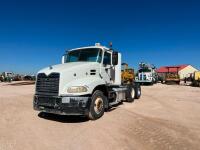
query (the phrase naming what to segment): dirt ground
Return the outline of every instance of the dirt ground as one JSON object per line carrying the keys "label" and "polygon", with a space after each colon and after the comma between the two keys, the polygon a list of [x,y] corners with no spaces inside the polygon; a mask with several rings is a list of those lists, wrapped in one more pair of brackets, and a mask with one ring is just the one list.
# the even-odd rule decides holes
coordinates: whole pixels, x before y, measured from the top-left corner
{"label": "dirt ground", "polygon": [[43,149],[50,150],[104,150],[114,149],[117,150],[172,150],[193,150],[200,149],[200,88],[191,87],[187,86],[167,85],[158,84],[153,86],[142,86],[142,96],[140,100],[137,100],[133,103],[124,103],[114,108],[110,112],[106,112],[104,116],[98,120],[94,121],[89,121],[82,117],[71,117],[51,115],[45,117],[32,109],[32,101],[34,90],[34,85],[5,85],[5,83],[0,83],[0,150],[39,150]]}

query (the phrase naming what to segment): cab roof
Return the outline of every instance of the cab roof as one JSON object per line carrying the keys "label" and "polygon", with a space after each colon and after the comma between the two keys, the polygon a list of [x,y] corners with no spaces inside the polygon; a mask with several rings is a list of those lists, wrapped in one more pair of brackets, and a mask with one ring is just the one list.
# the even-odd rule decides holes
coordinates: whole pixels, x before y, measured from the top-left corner
{"label": "cab roof", "polygon": [[99,45],[101,46],[93,46],[81,47],[68,50],[69,51],[77,50],[84,49],[95,48],[99,48],[107,51],[110,50],[112,50],[104,46]]}
{"label": "cab roof", "polygon": [[110,48],[107,47],[102,45],[99,43],[95,43],[95,45],[91,46],[82,47],[70,49],[65,52],[69,51],[68,52],[76,50],[84,49],[95,48],[99,48],[103,50],[104,51],[117,52],[119,51],[112,48],[112,43],[110,43]]}

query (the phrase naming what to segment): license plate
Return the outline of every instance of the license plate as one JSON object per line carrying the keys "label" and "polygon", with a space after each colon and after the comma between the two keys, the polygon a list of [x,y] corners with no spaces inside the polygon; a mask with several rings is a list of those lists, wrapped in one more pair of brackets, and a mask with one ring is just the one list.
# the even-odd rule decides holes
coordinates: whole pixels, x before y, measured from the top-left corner
{"label": "license plate", "polygon": [[68,97],[64,97],[66,98],[62,98],[62,103],[70,103],[70,98]]}
{"label": "license plate", "polygon": [[55,104],[55,99],[48,98],[42,97],[41,96],[38,100],[38,104],[40,105],[47,106],[54,106]]}

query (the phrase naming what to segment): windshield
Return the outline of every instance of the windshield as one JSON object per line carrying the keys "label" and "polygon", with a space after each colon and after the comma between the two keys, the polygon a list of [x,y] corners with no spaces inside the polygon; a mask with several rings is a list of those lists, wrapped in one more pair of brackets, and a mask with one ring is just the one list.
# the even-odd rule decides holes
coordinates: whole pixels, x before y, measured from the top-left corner
{"label": "windshield", "polygon": [[98,48],[88,48],[86,49],[82,49],[70,51],[65,55],[65,63],[74,62],[84,61],[85,62],[98,62],[100,63],[102,59],[102,50]]}
{"label": "windshield", "polygon": [[139,70],[140,74],[142,72],[151,72],[151,69],[145,68]]}

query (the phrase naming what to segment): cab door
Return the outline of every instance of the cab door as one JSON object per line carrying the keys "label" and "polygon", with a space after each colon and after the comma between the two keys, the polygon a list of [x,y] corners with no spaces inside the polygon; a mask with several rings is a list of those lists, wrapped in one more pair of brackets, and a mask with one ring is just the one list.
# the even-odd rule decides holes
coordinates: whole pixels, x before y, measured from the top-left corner
{"label": "cab door", "polygon": [[107,84],[113,83],[114,79],[114,73],[115,75],[112,63],[112,52],[110,51],[105,51],[104,54],[102,66],[102,72],[103,78]]}

